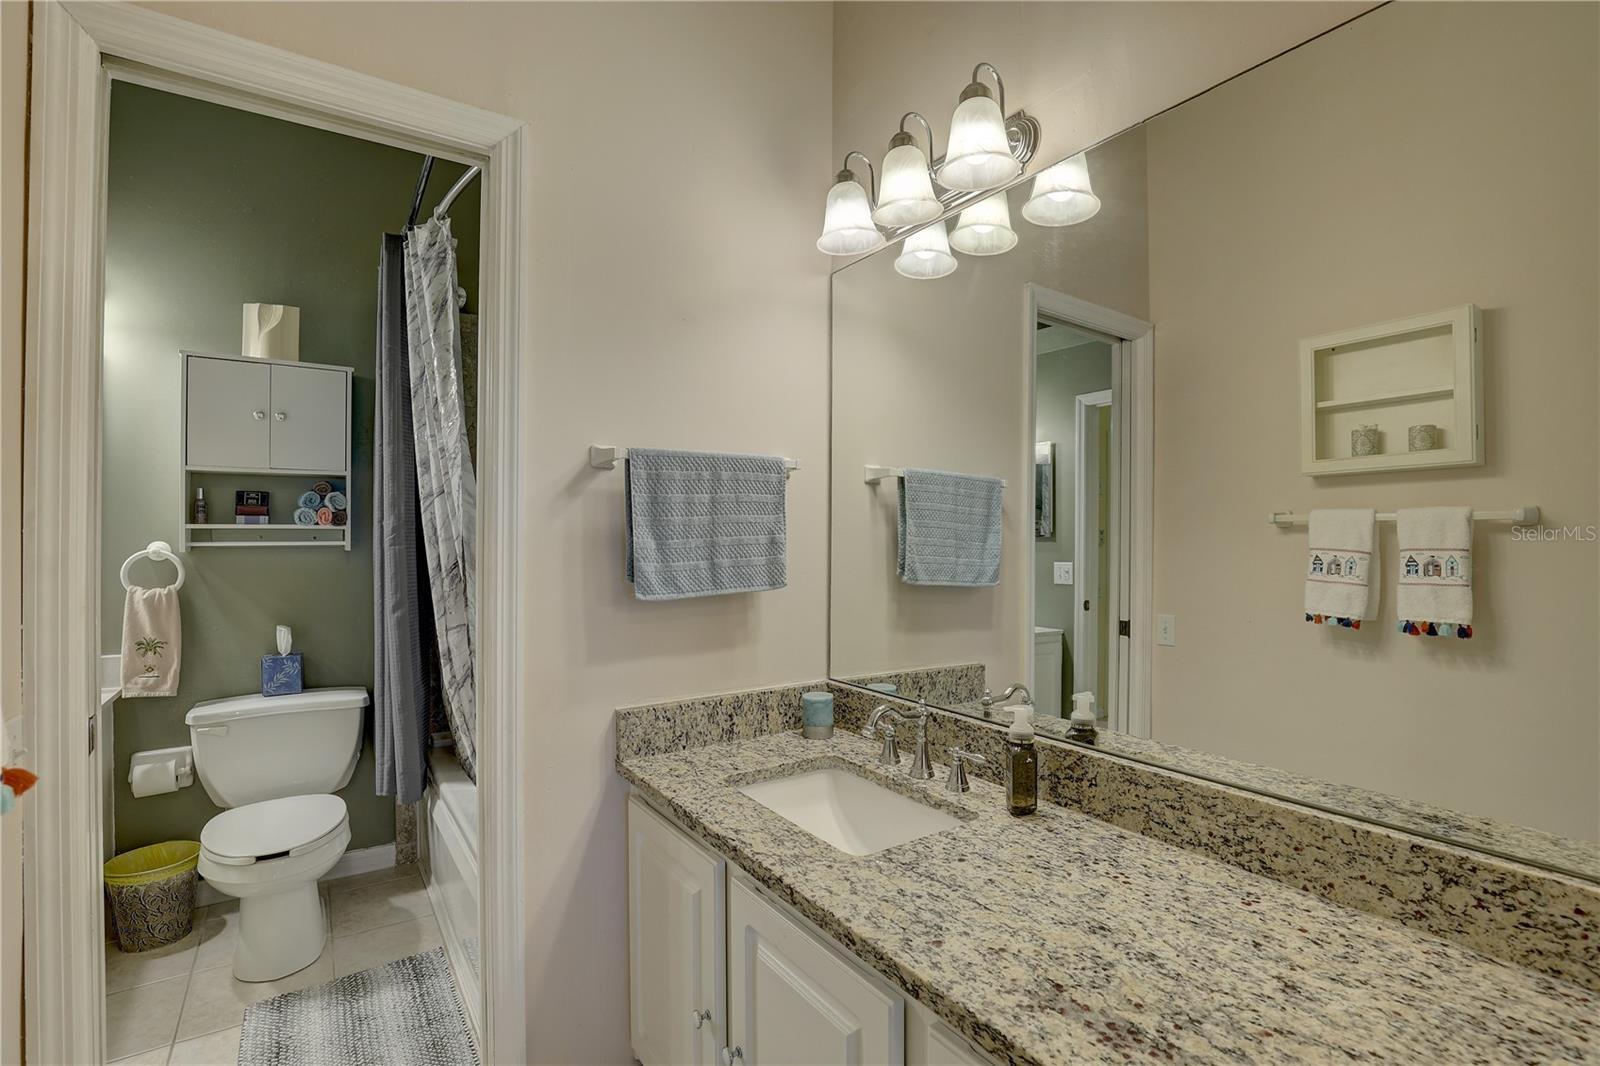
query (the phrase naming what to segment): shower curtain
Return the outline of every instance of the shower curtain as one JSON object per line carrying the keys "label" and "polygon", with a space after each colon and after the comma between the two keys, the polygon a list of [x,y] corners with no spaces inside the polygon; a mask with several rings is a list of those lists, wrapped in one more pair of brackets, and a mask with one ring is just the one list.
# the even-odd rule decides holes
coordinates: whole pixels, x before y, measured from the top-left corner
{"label": "shower curtain", "polygon": [[459,312],[455,244],[447,217],[428,220],[409,231],[404,248],[405,299],[417,489],[445,708],[461,766],[475,781],[475,544],[476,486],[466,427],[461,370]]}
{"label": "shower curtain", "polygon": [[404,282],[404,237],[386,233],[380,252],[375,398],[373,545],[375,660],[373,701],[377,793],[408,805],[421,799],[432,687],[428,658],[432,612],[421,607],[429,595],[419,563],[420,518],[418,509]]}

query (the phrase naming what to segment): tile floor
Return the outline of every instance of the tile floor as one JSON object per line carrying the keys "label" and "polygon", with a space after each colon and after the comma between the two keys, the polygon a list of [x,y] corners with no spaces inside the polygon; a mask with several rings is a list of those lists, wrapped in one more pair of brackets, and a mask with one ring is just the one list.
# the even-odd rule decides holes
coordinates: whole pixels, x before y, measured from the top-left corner
{"label": "tile floor", "polygon": [[244,1009],[255,1002],[440,946],[440,934],[418,869],[407,865],[324,883],[321,887],[331,934],[323,953],[314,964],[280,981],[252,984],[234,980],[230,969],[237,934],[237,900],[197,909],[194,931],[181,942],[145,953],[123,955],[112,941],[106,945],[106,1025],[108,1062],[127,1066],[232,1066],[236,1063]]}

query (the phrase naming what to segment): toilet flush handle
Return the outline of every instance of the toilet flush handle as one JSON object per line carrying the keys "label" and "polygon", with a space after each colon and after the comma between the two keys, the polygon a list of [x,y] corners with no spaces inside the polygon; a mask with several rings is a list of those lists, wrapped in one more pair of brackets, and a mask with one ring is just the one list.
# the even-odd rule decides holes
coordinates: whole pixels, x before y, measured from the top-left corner
{"label": "toilet flush handle", "polygon": [[219,725],[215,726],[197,726],[193,728],[194,732],[200,734],[207,734],[223,736],[228,734],[228,726],[224,725]]}

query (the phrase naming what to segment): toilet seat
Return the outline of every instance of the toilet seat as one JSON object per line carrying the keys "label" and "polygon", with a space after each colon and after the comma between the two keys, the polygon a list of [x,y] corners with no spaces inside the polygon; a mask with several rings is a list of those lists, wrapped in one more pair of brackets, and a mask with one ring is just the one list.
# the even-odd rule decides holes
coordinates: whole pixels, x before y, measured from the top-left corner
{"label": "toilet seat", "polygon": [[267,800],[230,809],[212,818],[202,829],[200,841],[203,855],[213,863],[224,866],[249,866],[261,861],[300,856],[315,851],[339,835],[348,832],[348,812],[343,799],[329,794],[313,794]]}

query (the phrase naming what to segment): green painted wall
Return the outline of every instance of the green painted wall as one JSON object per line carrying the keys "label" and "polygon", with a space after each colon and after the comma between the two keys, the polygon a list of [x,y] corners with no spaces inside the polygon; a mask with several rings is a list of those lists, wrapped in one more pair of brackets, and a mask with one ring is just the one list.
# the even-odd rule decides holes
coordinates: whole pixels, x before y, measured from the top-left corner
{"label": "green painted wall", "polygon": [[[259,691],[259,656],[273,649],[274,625],[292,625],[309,686],[373,685],[371,514],[376,278],[381,234],[402,229],[423,158],[413,153],[116,81],[111,95],[103,412],[102,649],[119,650],[123,595],[117,574],[123,559],[155,538],[175,542],[187,502],[180,497],[180,349],[237,353],[241,340],[241,304],[254,301],[290,304],[301,308],[301,360],[354,367],[354,549],[194,549],[185,557],[189,576],[181,594],[184,649],[177,698],[119,700],[115,707],[115,825],[118,850],[168,839],[197,839],[203,823],[217,812],[199,783],[168,795],[133,800],[126,779],[132,752],[190,742],[182,716],[197,701]],[[393,841],[393,800],[374,794],[370,710],[361,759],[346,791],[354,849]],[[451,208],[464,287],[476,293],[478,186],[475,182]],[[442,161],[435,167],[425,203],[429,210],[464,168]],[[133,577],[151,585],[170,581],[171,568],[141,561]],[[213,522],[231,517],[232,494],[211,500]],[[261,480],[276,498],[296,482]]]}

